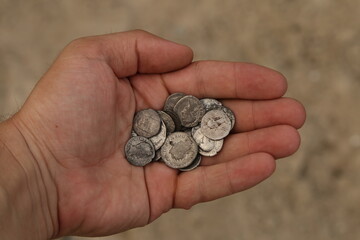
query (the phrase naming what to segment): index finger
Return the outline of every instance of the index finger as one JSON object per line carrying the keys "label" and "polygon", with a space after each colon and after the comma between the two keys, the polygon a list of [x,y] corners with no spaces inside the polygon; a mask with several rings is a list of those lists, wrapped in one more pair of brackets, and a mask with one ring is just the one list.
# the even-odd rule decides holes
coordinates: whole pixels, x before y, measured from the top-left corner
{"label": "index finger", "polygon": [[254,64],[234,62],[208,61],[200,61],[193,63],[187,67],[178,71],[169,73],[163,75],[164,84],[170,93],[178,92],[182,92],[196,96],[200,98],[206,97],[219,98],[261,99],[271,99],[278,98],[284,95],[287,89],[287,83],[285,77],[280,73],[274,70]]}

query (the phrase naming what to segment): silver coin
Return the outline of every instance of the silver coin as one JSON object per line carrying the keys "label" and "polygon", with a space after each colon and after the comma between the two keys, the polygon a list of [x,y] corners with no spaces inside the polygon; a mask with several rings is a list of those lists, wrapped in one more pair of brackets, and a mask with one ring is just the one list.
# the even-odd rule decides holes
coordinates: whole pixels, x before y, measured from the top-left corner
{"label": "silver coin", "polygon": [[150,140],[153,144],[155,149],[156,150],[160,149],[163,144],[164,144],[166,137],[166,126],[164,122],[162,120],[161,122],[161,127],[160,132],[156,135],[150,138]]}
{"label": "silver coin", "polygon": [[161,155],[162,159],[166,165],[172,168],[183,168],[189,166],[193,161],[196,157],[198,153],[198,147],[196,143],[191,136],[186,133],[182,132],[175,132],[169,135],[161,149]]}
{"label": "silver coin", "polygon": [[153,145],[151,141],[144,137],[140,136],[137,136],[130,138],[126,145],[125,146],[125,152],[126,158],[130,164],[137,166],[144,166],[149,163],[151,162],[155,155],[155,150]]}
{"label": "silver coin", "polygon": [[204,115],[201,121],[201,132],[207,137],[211,139],[216,140],[222,139],[228,135],[231,129],[232,124],[229,118],[225,112],[223,110],[219,109],[214,109],[216,110],[211,110]]}
{"label": "silver coin", "polygon": [[229,118],[231,122],[231,129],[234,127],[235,123],[235,116],[233,112],[228,108],[224,106],[221,107],[221,108],[226,114]]}
{"label": "silver coin", "polygon": [[168,98],[167,98],[163,109],[165,110],[163,111],[172,111],[172,112],[174,111],[174,107],[179,100],[186,95],[183,93],[174,93],[170,95],[169,94]]}
{"label": "silver coin", "polygon": [[142,110],[136,113],[135,118],[134,116],[133,130],[140,136],[142,136],[148,138],[152,137],[158,134],[160,130],[161,126],[161,119],[159,115],[155,110],[151,109],[145,109],[147,110]]}
{"label": "silver coin", "polygon": [[207,152],[213,150],[215,146],[215,140],[213,140],[203,135],[203,134],[201,131],[200,125],[196,127],[194,127],[191,132],[193,138],[198,145],[200,151],[200,149]]}
{"label": "silver coin", "polygon": [[215,140],[214,143],[214,148],[209,151],[205,151],[199,148],[199,154],[201,154],[203,156],[211,157],[217,155],[217,154],[222,148],[224,140],[222,139],[218,140]]}
{"label": "silver coin", "polygon": [[169,134],[175,131],[175,125],[174,121],[171,116],[167,113],[163,111],[158,111],[158,113],[165,124],[166,128],[167,135],[168,134]]}
{"label": "silver coin", "polygon": [[207,112],[214,109],[218,108],[222,106],[222,103],[219,101],[215,99],[209,98],[204,98],[199,101],[204,105],[205,109],[205,112]]}
{"label": "silver coin", "polygon": [[189,95],[182,97],[179,101],[178,101],[174,107],[174,111],[178,116],[182,125],[185,127],[193,127],[197,125],[201,120],[205,113],[205,109],[203,104],[200,101],[200,100],[193,96]]}
{"label": "silver coin", "polygon": [[155,152],[155,156],[152,161],[154,162],[161,161],[161,150],[160,149]]}
{"label": "silver coin", "polygon": [[181,168],[178,170],[183,171],[189,171],[193,170],[200,165],[202,159],[200,154],[198,154],[194,161],[188,166],[184,168]]}
{"label": "silver coin", "polygon": [[177,131],[181,130],[182,126],[181,127],[181,123],[177,115],[175,115],[177,114],[171,111],[163,111],[165,112],[171,117],[175,125],[175,131]]}

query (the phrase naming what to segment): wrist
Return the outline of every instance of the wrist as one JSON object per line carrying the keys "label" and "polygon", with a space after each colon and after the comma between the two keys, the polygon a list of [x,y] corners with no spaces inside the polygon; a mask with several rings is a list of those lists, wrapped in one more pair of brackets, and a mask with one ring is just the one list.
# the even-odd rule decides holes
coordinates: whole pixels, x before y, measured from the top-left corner
{"label": "wrist", "polygon": [[55,185],[51,178],[44,159],[41,159],[40,154],[34,154],[36,151],[36,146],[31,143],[18,128],[12,119],[0,124],[0,169],[2,169],[0,176],[0,239],[48,239],[56,235],[58,228],[57,219],[56,190]]}

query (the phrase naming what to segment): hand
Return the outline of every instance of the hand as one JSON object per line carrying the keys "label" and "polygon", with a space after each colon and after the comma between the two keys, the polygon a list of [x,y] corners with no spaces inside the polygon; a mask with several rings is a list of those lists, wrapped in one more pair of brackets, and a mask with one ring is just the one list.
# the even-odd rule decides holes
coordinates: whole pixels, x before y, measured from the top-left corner
{"label": "hand", "polygon": [[[147,224],[172,208],[189,208],[198,203],[215,199],[248,189],[270,176],[275,168],[275,159],[288,156],[297,150],[300,142],[297,130],[304,122],[305,113],[301,104],[294,100],[282,97],[287,87],[285,78],[277,72],[254,64],[207,61],[192,62],[193,53],[188,47],[176,44],[142,31],[127,32],[79,39],[69,44],[37,85],[21,110],[10,120],[21,133],[43,173],[44,185],[53,186],[46,189],[55,237],[70,234],[95,236],[111,234]],[[183,92],[200,98],[205,97],[218,98],[236,114],[236,125],[232,134],[228,137],[220,154],[212,158],[203,158],[202,166],[193,171],[180,173],[160,163],[152,163],[144,167],[136,167],[129,164],[124,157],[124,146],[130,135],[134,113],[138,110],[148,108],[161,109],[168,95],[175,92]]]}

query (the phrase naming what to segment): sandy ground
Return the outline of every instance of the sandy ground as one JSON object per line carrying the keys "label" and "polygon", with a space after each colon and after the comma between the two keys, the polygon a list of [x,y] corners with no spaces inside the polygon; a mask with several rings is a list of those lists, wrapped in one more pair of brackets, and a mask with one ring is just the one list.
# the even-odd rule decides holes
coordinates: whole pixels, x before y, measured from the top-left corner
{"label": "sandy ground", "polygon": [[274,239],[279,240],[360,239],[360,110],[360,17],[360,2],[351,0],[334,1],[328,0],[300,1],[221,0],[179,1],[154,0],[118,1],[113,0],[95,1],[78,0],[38,1],[0,0],[0,114],[6,116],[18,110],[37,81],[50,65],[58,53],[70,40],[82,36],[121,31],[137,28],[144,29],[174,41],[189,45],[195,50],[195,59],[212,59],[253,62],[279,70],[287,76],[289,83],[288,96],[299,99],[306,107],[308,115],[307,122],[301,131],[302,145],[298,153],[290,157],[278,161],[276,173],[269,179],[253,189],[219,200],[196,206],[189,210],[172,210],[150,225],[105,238],[109,240],[131,239]]}

